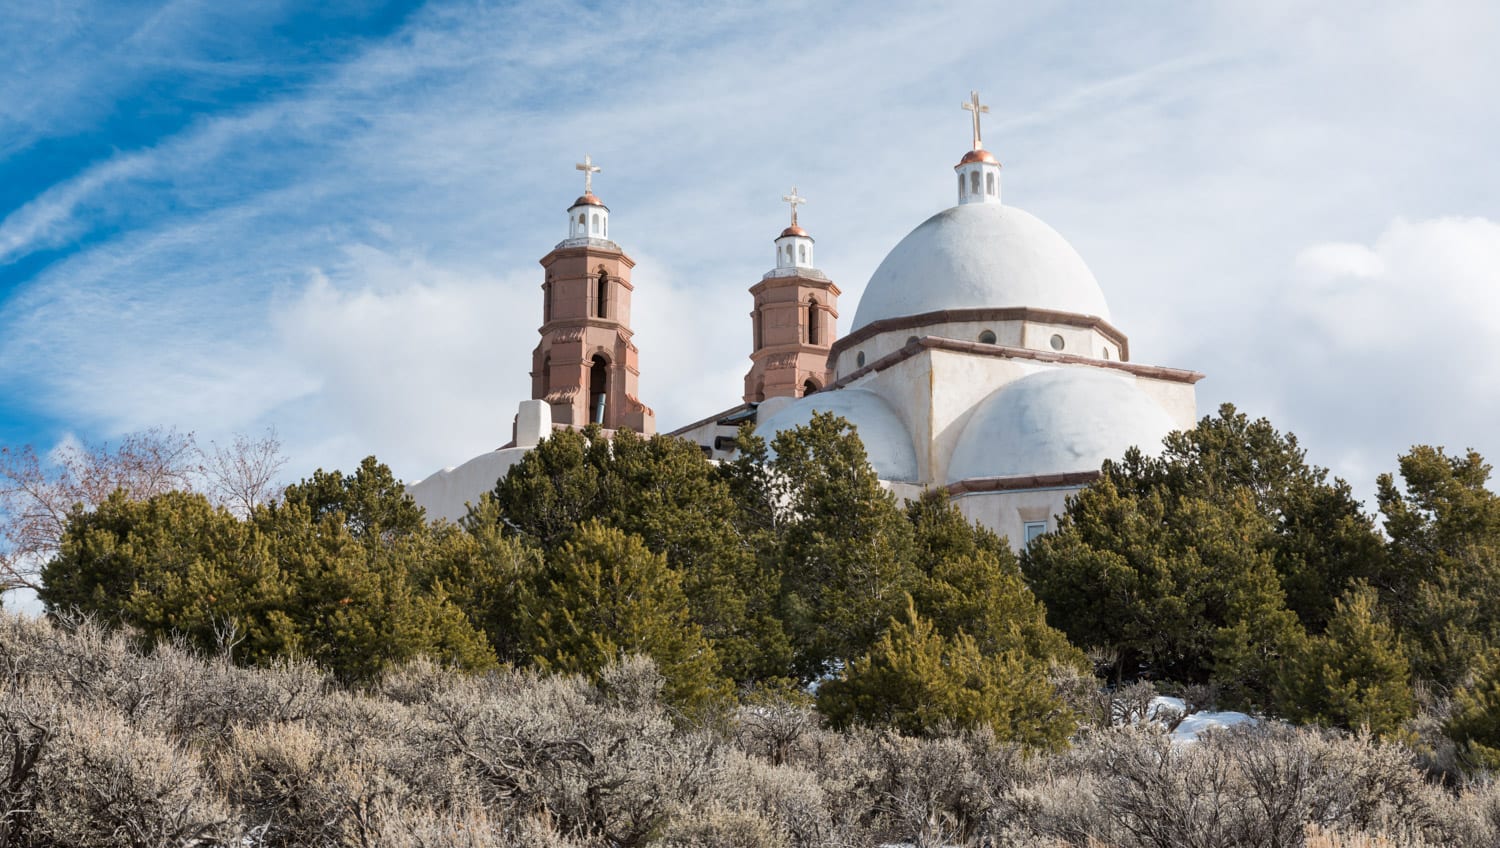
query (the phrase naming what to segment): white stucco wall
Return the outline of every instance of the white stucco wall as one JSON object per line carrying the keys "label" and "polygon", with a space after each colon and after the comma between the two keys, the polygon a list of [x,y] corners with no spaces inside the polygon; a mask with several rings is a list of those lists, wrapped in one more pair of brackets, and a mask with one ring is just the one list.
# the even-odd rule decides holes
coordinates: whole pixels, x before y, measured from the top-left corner
{"label": "white stucco wall", "polygon": [[[1162,408],[1174,430],[1193,426],[1196,416],[1195,390],[1191,383],[1144,377],[1113,369],[1096,368],[1085,364],[1058,364],[1027,359],[975,355],[966,352],[926,349],[881,371],[863,377],[849,387],[871,391],[885,399],[903,421],[917,452],[919,482],[941,486],[950,480],[948,464],[975,408],[998,389],[1030,375],[1062,369],[1074,369],[1108,375],[1131,385]],[[1085,470],[1093,468],[1046,468],[1046,473]]]}
{"label": "white stucco wall", "polygon": [[1006,537],[1013,549],[1019,551],[1024,545],[1024,524],[1034,521],[1046,521],[1048,533],[1057,529],[1057,516],[1064,512],[1067,497],[1079,491],[1078,487],[1068,487],[1012,492],[987,492],[962,494],[955,497],[953,502],[964,516]]}
{"label": "white stucco wall", "polygon": [[482,494],[493,490],[498,480],[528,452],[529,448],[505,448],[476,456],[458,467],[441,470],[419,481],[407,485],[406,489],[416,503],[425,509],[429,521],[440,519],[456,522],[467,514],[468,504],[477,502]]}
{"label": "white stucco wall", "polygon": [[[841,378],[859,369],[858,354],[863,351],[867,365],[904,347],[911,337],[937,337],[977,343],[982,332],[988,330],[995,333],[997,345],[1068,354],[1119,361],[1120,351],[1117,342],[1095,329],[1051,322],[1021,321],[962,321],[927,325],[917,328],[878,334],[841,353],[835,364],[835,378]],[[1051,340],[1055,334],[1064,338],[1064,348],[1060,351],[1052,347]]]}

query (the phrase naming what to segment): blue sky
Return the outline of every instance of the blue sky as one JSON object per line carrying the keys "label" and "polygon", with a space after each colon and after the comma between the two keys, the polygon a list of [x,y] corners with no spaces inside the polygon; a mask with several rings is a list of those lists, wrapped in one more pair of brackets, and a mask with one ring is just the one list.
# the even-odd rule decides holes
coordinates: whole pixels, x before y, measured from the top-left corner
{"label": "blue sky", "polygon": [[603,168],[595,188],[612,207],[614,236],[637,259],[635,315],[643,397],[666,430],[736,403],[749,347],[748,289],[772,263],[770,240],[784,224],[779,196],[796,183],[822,268],[840,284],[846,328],[868,275],[905,232],[951,202],[951,166],[969,141],[960,101],[975,87],[993,107],[985,139],[1005,164],[1005,197],[1056,227],[1092,266],[1137,361],[1202,370],[1200,414],[1227,400],[1300,435],[1313,458],[1365,489],[1413,442],[1500,451],[1500,144],[1493,80],[1500,79],[1500,10],[1492,3],[1034,3],[998,11],[993,4],[212,3],[26,3],[0,20],[0,212],[0,443],[49,446],[70,435],[96,441],[151,426],[174,426],[213,439],[275,426],[292,458],[291,477],[376,454],[411,480],[506,441],[541,316],[537,260],[565,233],[564,209],[580,188],[572,165],[588,152]]}

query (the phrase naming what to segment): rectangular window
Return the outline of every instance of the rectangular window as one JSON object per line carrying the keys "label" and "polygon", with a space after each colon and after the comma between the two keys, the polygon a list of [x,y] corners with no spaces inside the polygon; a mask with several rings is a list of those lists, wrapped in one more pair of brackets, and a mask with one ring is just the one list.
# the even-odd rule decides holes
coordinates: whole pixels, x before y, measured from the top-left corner
{"label": "rectangular window", "polygon": [[1023,526],[1023,532],[1025,544],[1029,545],[1033,540],[1047,532],[1047,521],[1037,521],[1035,522],[1025,522]]}

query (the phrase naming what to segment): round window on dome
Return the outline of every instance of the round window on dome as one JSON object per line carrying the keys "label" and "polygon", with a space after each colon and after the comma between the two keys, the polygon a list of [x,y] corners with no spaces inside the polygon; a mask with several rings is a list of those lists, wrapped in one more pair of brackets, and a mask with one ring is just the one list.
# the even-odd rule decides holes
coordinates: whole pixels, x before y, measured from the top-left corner
{"label": "round window on dome", "polygon": [[858,351],[856,357],[856,363],[857,367],[862,367],[865,365],[866,359],[865,353],[862,351]]}
{"label": "round window on dome", "polygon": [[1051,335],[1050,346],[1055,350],[1062,351],[1065,346],[1065,341],[1062,335],[1058,334]]}
{"label": "round window on dome", "polygon": [[986,329],[979,334],[978,339],[979,343],[992,345],[996,343],[997,339],[996,335],[993,331]]}

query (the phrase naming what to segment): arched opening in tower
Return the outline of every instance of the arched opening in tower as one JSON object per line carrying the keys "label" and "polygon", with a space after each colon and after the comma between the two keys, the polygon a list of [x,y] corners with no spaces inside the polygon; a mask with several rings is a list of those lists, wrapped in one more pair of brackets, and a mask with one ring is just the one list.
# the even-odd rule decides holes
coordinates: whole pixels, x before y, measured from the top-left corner
{"label": "arched opening in tower", "polygon": [[598,273],[597,284],[596,298],[597,310],[597,317],[602,318],[608,317],[607,311],[608,280],[606,271],[602,270]]}
{"label": "arched opening in tower", "polygon": [[803,397],[816,393],[819,389],[818,385],[811,379],[805,381],[803,388]]}
{"label": "arched opening in tower", "polygon": [[819,338],[818,313],[816,301],[810,297],[807,304],[807,324],[808,344],[812,345],[816,345],[820,344]]}
{"label": "arched opening in tower", "polygon": [[608,385],[608,361],[601,355],[595,355],[592,360],[590,375],[590,421],[594,423],[603,424],[605,420],[607,391]]}

